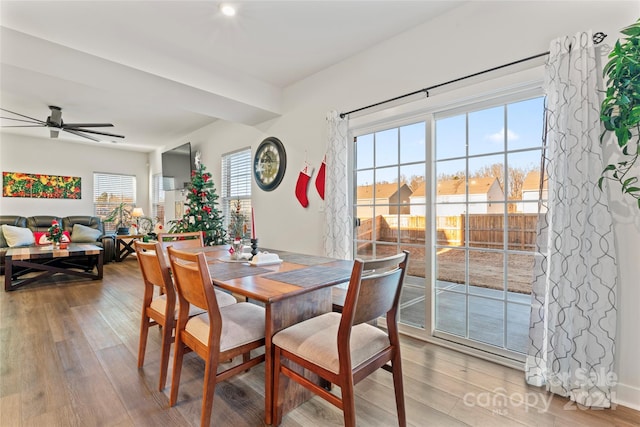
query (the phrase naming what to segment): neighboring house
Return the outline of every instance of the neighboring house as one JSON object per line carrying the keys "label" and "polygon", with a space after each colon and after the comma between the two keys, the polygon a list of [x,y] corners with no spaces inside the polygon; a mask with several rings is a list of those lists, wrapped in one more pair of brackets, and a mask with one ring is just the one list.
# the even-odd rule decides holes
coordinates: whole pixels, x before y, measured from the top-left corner
{"label": "neighboring house", "polygon": [[[466,212],[471,214],[502,213],[504,208],[503,203],[492,203],[505,201],[504,193],[496,177],[478,178],[469,180],[468,189],[468,205],[465,204],[467,197],[464,179],[443,180],[438,182],[436,199],[438,216],[455,216]],[[426,181],[414,191],[410,198],[410,215],[425,216],[426,212]]]}
{"label": "neighboring house", "polygon": [[[522,192],[522,202],[518,204],[518,212],[527,213],[538,213],[538,199],[540,195],[540,171],[532,171],[527,174],[523,183]],[[541,200],[547,200],[548,196],[547,179],[545,177],[542,188]]]}
{"label": "neighboring house", "polygon": [[402,184],[399,188],[397,183],[379,184],[362,186],[358,186],[356,198],[358,207],[358,216],[362,218],[373,217],[373,205],[376,205],[375,215],[409,214],[409,208],[410,198],[412,191],[408,185]]}

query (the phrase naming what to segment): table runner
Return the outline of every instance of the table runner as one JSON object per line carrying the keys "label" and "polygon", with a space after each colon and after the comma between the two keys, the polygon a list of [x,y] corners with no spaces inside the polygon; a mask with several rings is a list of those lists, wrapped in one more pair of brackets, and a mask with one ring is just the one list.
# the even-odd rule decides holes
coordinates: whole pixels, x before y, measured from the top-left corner
{"label": "table runner", "polygon": [[317,265],[310,267],[278,273],[269,274],[262,276],[265,278],[302,287],[307,287],[317,285],[322,285],[332,283],[341,283],[350,280],[351,270],[338,267],[334,267],[323,265]]}
{"label": "table runner", "polygon": [[278,254],[281,259],[286,262],[302,265],[310,266],[328,263],[329,262],[335,261],[335,259],[326,257],[294,253],[290,252],[277,250],[267,249],[260,249],[267,252]]}
{"label": "table runner", "polygon": [[263,268],[250,266],[246,264],[238,263],[227,263],[221,262],[217,263],[209,264],[209,270],[211,277],[215,280],[217,279],[222,281],[237,278],[254,275],[258,275],[269,272],[270,270]]}

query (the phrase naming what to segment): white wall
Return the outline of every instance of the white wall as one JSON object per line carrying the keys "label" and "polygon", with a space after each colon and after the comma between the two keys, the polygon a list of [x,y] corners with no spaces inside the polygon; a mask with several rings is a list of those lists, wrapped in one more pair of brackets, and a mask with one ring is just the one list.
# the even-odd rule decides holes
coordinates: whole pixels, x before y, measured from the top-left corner
{"label": "white wall", "polygon": [[0,197],[0,214],[25,216],[42,215],[53,215],[62,217],[72,215],[92,215],[94,211],[93,206],[93,172],[101,172],[137,175],[137,198],[145,213],[150,212],[148,204],[149,195],[148,162],[148,154],[100,147],[92,145],[67,142],[45,138],[34,138],[15,135],[3,134],[0,141],[0,170],[4,172],[19,172],[81,177],[82,198],[78,200],[55,199],[17,198]]}
{"label": "white wall", "polygon": [[[316,254],[322,254],[323,204],[313,186],[314,173],[308,192],[310,204],[306,210],[296,201],[294,191],[299,172],[306,158],[317,171],[326,149],[326,129],[325,116],[328,110],[346,111],[546,51],[551,40],[559,36],[590,29],[608,34],[607,43],[611,45],[619,35],[619,29],[632,23],[640,14],[640,7],[636,1],[620,2],[488,2],[471,2],[304,80],[286,90],[282,116],[254,128],[223,122],[218,122],[191,135],[182,142],[190,141],[203,152],[203,162],[213,174],[218,188],[220,179],[220,154],[250,145],[253,152],[261,140],[268,136],[277,136],[286,146],[288,162],[286,174],[279,188],[272,192],[265,192],[253,186],[253,199],[256,215],[256,232],[262,246],[286,248],[290,250]],[[616,229],[620,247],[627,251],[620,256],[620,285],[622,298],[619,310],[619,340],[617,372],[619,379],[617,398],[620,403],[640,409],[640,342],[637,338],[639,288],[636,278],[640,276],[639,265],[631,258],[640,251],[640,225],[619,225]],[[504,75],[505,71],[491,76]]]}

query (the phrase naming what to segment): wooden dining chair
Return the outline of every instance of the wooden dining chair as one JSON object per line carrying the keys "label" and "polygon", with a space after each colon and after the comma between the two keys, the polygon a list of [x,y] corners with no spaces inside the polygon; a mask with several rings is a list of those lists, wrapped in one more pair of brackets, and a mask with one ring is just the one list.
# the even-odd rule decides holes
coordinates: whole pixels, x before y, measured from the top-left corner
{"label": "wooden dining chair", "polygon": [[[378,270],[363,276],[365,262],[356,259],[352,272],[342,313],[329,312],[289,327],[275,334],[272,340],[274,347],[274,397],[273,402],[274,424],[279,425],[282,419],[280,396],[280,374],[284,374],[342,410],[346,427],[356,426],[354,385],[379,368],[392,372],[399,426],[406,427],[406,420],[398,327],[398,309],[409,253],[405,251],[389,258],[377,266]],[[317,385],[283,363],[286,360],[293,362],[341,388],[341,396],[332,393],[321,385]],[[386,314],[387,331],[368,323]]]}
{"label": "wooden dining chair", "polygon": [[[252,303],[242,302],[232,305],[221,307],[215,293],[204,253],[191,253],[177,250],[172,246],[167,249],[172,268],[180,307],[176,326],[173,373],[170,397],[170,407],[177,401],[183,356],[186,350],[195,351],[205,362],[205,366],[201,421],[201,426],[209,426],[212,412],[216,384],[249,369],[265,360],[265,354],[261,353],[251,358],[250,351],[265,346],[265,309]],[[221,361],[230,360],[242,354],[242,362],[217,373]],[[193,306],[206,310],[204,314],[189,318],[189,309]]]}
{"label": "wooden dining chair", "polygon": [[[138,357],[138,368],[143,368],[149,329],[152,326],[160,326],[162,335],[161,346],[159,390],[161,391],[165,388],[167,374],[170,348],[172,341],[177,311],[177,299],[168,264],[159,243],[147,243],[136,241],[134,246],[143,279],[144,287]],[[221,291],[217,291],[220,305],[229,305],[237,302],[234,297]],[[189,316],[203,313],[205,311],[195,307],[189,312]]]}
{"label": "wooden dining chair", "polygon": [[[391,268],[397,267],[397,263],[395,263],[396,256],[380,258],[375,259],[364,260],[363,271],[364,275],[376,272],[382,272]],[[332,311],[342,313],[347,292],[348,282],[347,283],[336,285],[332,288]]]}
{"label": "wooden dining chair", "polygon": [[179,249],[199,247],[204,247],[203,233],[199,231],[194,232],[172,233],[159,233],[157,238],[165,251],[169,246],[173,246],[175,249]]}

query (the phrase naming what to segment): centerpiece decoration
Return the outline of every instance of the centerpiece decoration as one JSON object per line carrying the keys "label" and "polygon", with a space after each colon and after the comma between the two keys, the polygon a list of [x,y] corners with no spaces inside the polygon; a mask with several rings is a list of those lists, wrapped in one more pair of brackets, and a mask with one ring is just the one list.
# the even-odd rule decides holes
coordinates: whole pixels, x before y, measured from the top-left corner
{"label": "centerpiece decoration", "polygon": [[229,250],[231,259],[235,259],[238,260],[242,258],[243,242],[247,234],[247,224],[246,219],[242,211],[241,201],[237,200],[234,205],[231,215],[229,226],[229,235],[231,238],[231,246]]}
{"label": "centerpiece decoration", "polygon": [[[48,237],[51,242],[57,247],[61,246],[61,241],[63,236],[63,232],[57,220],[53,220],[51,225],[48,229]],[[66,241],[64,245],[66,248]]]}
{"label": "centerpiece decoration", "polygon": [[204,242],[206,246],[215,245],[221,245],[226,243],[227,234],[224,227],[222,214],[217,207],[217,202],[218,196],[210,173],[206,172],[206,167],[198,161],[196,161],[196,169],[191,172],[191,182],[187,192],[187,199],[185,203],[185,210],[182,218],[169,221],[168,224],[170,233],[176,233],[200,231],[203,233]]}

